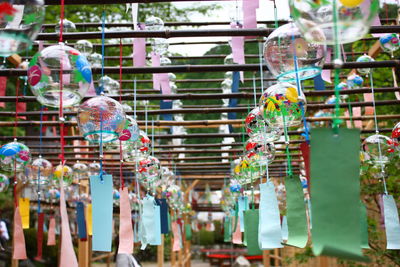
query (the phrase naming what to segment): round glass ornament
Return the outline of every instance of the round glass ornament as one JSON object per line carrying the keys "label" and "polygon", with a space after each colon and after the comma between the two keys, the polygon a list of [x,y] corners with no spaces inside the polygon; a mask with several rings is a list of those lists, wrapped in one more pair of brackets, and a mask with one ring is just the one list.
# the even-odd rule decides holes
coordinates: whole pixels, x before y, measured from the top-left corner
{"label": "round glass ornament", "polygon": [[149,155],[151,151],[151,141],[150,139],[144,131],[140,131],[139,134],[139,138],[138,138],[136,147],[137,147],[139,151],[145,155]]}
{"label": "round glass ornament", "polygon": [[394,154],[394,149],[392,144],[392,140],[388,137],[380,134],[376,134],[368,137],[363,141],[362,146],[362,151],[366,153],[362,153],[362,161],[370,164],[377,165],[383,165],[387,164]]}
{"label": "round glass ornament", "polygon": [[[371,57],[368,55],[363,55],[359,57],[358,57],[356,61],[357,62],[374,62],[375,60]],[[358,68],[357,70],[359,74],[365,75],[369,74],[371,70],[370,68]]]}
{"label": "round glass ornament", "polygon": [[25,166],[30,162],[31,158],[30,152],[29,148],[25,145],[16,141],[14,141],[3,145],[0,149],[0,168],[5,171],[12,172],[16,171],[17,172],[21,172],[25,170]]}
{"label": "round glass ornament", "polygon": [[102,66],[102,55],[98,53],[92,53],[94,54],[90,54],[88,57],[89,62],[90,62],[92,67],[95,68],[101,68]]}
{"label": "round glass ornament", "polygon": [[162,56],[160,59],[160,65],[163,66],[167,66],[172,64],[171,60],[167,57],[166,56]]}
{"label": "round glass ornament", "polygon": [[92,81],[92,76],[91,67],[85,56],[78,51],[61,43],[61,44],[50,46],[35,54],[29,63],[28,76],[28,80],[32,93],[36,96],[38,101],[45,106],[56,107],[60,107],[60,69],[62,68],[63,72],[62,79],[62,101],[63,107],[69,107],[78,104],[85,95],[89,88]]}
{"label": "round glass ornament", "polygon": [[23,52],[30,49],[33,43],[41,29],[42,24],[44,20],[45,13],[44,0],[19,0],[15,1],[7,0],[3,0],[0,4],[0,56],[5,57]]}
{"label": "round glass ornament", "polygon": [[0,193],[6,191],[8,187],[10,182],[8,177],[4,174],[0,174]]}
{"label": "round glass ornament", "polygon": [[[71,21],[67,19],[63,19],[63,33],[70,32],[72,32],[76,30],[76,24]],[[60,33],[61,24],[61,20],[59,20],[59,21],[55,27],[55,31],[56,33]]]}
{"label": "round glass ornament", "polygon": [[152,156],[147,156],[147,157],[140,159],[138,163],[139,163],[138,170],[138,177],[139,181],[147,185],[147,184],[152,183],[159,179],[161,174],[161,168],[160,163],[158,159]]}
{"label": "round glass ornament", "polygon": [[53,202],[59,199],[60,198],[60,194],[59,190],[53,187],[52,186],[49,190],[45,191],[45,199],[50,202]]}
{"label": "round glass ornament", "polygon": [[154,38],[152,39],[151,40],[151,44],[153,52],[155,52],[160,55],[164,55],[168,52],[169,44],[168,40],[163,38]]}
{"label": "round glass ornament", "polygon": [[153,16],[149,16],[151,17],[146,18],[145,22],[146,30],[153,31],[163,30],[164,28],[164,23],[162,19],[158,17]]}
{"label": "round glass ornament", "polygon": [[348,88],[353,89],[360,88],[362,86],[363,82],[363,78],[360,76],[356,74],[353,74],[347,77],[347,82]]}
{"label": "round glass ornament", "polygon": [[275,159],[275,147],[273,143],[270,143],[256,140],[252,139],[249,139],[246,143],[245,148],[246,152],[246,156],[248,159],[252,158],[257,159],[257,160],[260,165],[264,165],[269,164]]}
{"label": "round glass ornament", "polygon": [[119,95],[120,85],[117,81],[113,79],[108,76],[104,76],[99,79],[98,83],[102,90],[106,95]]}
{"label": "round glass ornament", "polygon": [[62,176],[64,183],[65,186],[68,186],[72,184],[73,178],[73,172],[72,168],[67,165],[58,165],[55,169],[53,174],[55,179],[60,181]]}
{"label": "round glass ornament", "polygon": [[245,120],[246,131],[250,138],[255,138],[260,141],[275,141],[279,139],[282,133],[282,129],[276,127],[274,128],[269,126],[261,114],[260,107],[256,107],[248,114]]}
{"label": "round glass ornament", "polygon": [[95,161],[91,163],[88,166],[88,170],[89,176],[94,175],[99,175],[101,170],[101,165],[97,162]]}
{"label": "round glass ornament", "polygon": [[396,150],[400,151],[400,122],[399,121],[394,127],[392,131],[391,137],[393,145],[396,149]]}
{"label": "round glass ornament", "polygon": [[[289,0],[289,4],[292,18],[306,39],[310,42],[323,44],[334,45],[336,41],[341,44],[350,43],[358,40],[368,33],[370,26],[379,10],[379,0],[373,0],[369,1],[361,0],[325,0],[321,1],[307,0]],[[337,37],[335,33],[337,29]]]}
{"label": "round glass ornament", "polygon": [[381,36],[379,40],[382,50],[389,53],[393,56],[393,52],[397,51],[400,47],[400,44],[399,35],[395,33],[391,33]]}
{"label": "round glass ornament", "polygon": [[224,64],[226,65],[230,65],[235,64],[234,59],[233,61],[233,56],[234,55],[231,54],[227,55],[224,59]]}
{"label": "round glass ornament", "polygon": [[296,126],[301,124],[302,112],[302,107],[306,111],[306,101],[304,93],[301,90],[299,95],[297,88],[293,84],[287,83],[279,83],[270,87],[264,91],[259,101],[260,109],[262,115],[270,127],[278,128],[282,128],[287,127]]}
{"label": "round glass ornament", "polygon": [[87,165],[78,161],[73,165],[72,170],[73,168],[75,178],[78,180],[78,184],[79,183],[81,179],[85,179],[89,177],[88,172],[89,169]]}
{"label": "round glass ornament", "polygon": [[78,40],[75,45],[74,48],[81,52],[86,58],[89,58],[93,50],[93,45],[90,41],[86,40]]}
{"label": "round glass ornament", "polygon": [[136,121],[133,117],[127,115],[126,118],[126,123],[125,130],[124,128],[120,134],[119,139],[119,140],[123,141],[132,142],[137,142],[139,138],[140,132],[140,131],[139,127]]}
{"label": "round glass ornament", "polygon": [[119,138],[119,135],[124,128],[126,120],[126,114],[121,104],[117,101],[111,98],[104,96],[98,96],[91,98],[80,105],[77,118],[80,131],[84,138],[90,142],[95,143],[103,142],[104,143],[111,142]]}
{"label": "round glass ornament", "polygon": [[315,77],[320,74],[325,60],[326,50],[326,46],[322,44],[316,44],[308,42],[303,38],[301,33],[294,23],[288,23],[274,30],[268,37],[264,45],[264,57],[269,70],[281,82],[285,82],[295,81],[296,79],[303,80]]}
{"label": "round glass ornament", "polygon": [[26,174],[27,178],[31,183],[43,185],[49,183],[49,178],[53,173],[53,165],[47,160],[41,157],[34,159],[31,163],[27,165],[26,170]]}

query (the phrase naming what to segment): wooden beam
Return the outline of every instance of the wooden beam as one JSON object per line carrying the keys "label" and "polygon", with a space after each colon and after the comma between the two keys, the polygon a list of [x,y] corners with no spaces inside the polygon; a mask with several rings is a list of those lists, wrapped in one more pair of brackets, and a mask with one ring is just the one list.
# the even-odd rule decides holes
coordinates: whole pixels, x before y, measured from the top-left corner
{"label": "wooden beam", "polygon": [[157,267],[163,267],[164,265],[164,234],[161,234],[161,245],[158,245],[157,248]]}

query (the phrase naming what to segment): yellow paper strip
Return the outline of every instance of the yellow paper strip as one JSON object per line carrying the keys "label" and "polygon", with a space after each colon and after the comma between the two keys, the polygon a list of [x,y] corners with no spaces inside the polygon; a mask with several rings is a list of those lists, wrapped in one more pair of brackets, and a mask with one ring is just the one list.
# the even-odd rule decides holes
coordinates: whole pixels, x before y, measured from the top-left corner
{"label": "yellow paper strip", "polygon": [[88,204],[86,207],[86,217],[87,221],[86,225],[87,227],[87,231],[88,235],[91,235],[92,237],[92,204]]}
{"label": "yellow paper strip", "polygon": [[19,209],[21,217],[23,230],[24,229],[29,229],[29,228],[30,222],[29,224],[30,218],[30,199],[28,198],[19,198]]}

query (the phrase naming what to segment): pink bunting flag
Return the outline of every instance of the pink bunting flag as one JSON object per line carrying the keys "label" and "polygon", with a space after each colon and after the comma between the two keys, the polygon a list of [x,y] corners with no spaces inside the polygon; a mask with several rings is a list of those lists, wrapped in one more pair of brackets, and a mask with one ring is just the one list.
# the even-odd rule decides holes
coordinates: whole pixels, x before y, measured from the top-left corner
{"label": "pink bunting flag", "polygon": [[[0,96],[5,96],[6,94],[7,81],[7,77],[5,76],[0,76]],[[0,102],[0,107],[5,108],[5,102]]]}
{"label": "pink bunting flag", "polygon": [[50,217],[48,233],[47,246],[52,246],[56,245],[56,237],[55,230],[56,222],[54,216],[52,216]]}
{"label": "pink bunting flag", "polygon": [[145,66],[146,60],[146,43],[145,38],[134,38],[133,43],[133,56],[134,66],[137,67],[141,67]]}
{"label": "pink bunting flag", "polygon": [[[231,45],[233,60],[234,63],[241,64],[245,64],[244,42],[245,38],[242,36],[233,36],[231,40]],[[231,28],[241,28],[235,23],[231,23]],[[240,78],[242,82],[244,82],[244,78],[243,71],[241,71],[240,74]]]}
{"label": "pink bunting flag", "polygon": [[174,220],[171,224],[171,226],[173,234],[173,251],[175,252],[180,250],[181,249],[180,244],[180,236],[178,223],[175,221]]}
{"label": "pink bunting flag", "polygon": [[61,179],[60,184],[61,184],[60,193],[60,203],[61,225],[61,249],[60,262],[59,267],[78,267],[78,263],[73,247],[70,229],[68,216],[66,207],[64,190],[63,185],[63,179]]}
{"label": "pink bunting flag", "polygon": [[[257,27],[257,22],[256,11],[259,7],[259,0],[244,0],[242,1],[243,19],[243,28],[248,29],[256,29]],[[246,36],[245,39],[252,39],[257,38],[254,36]]]}
{"label": "pink bunting flag", "polygon": [[[352,125],[350,120],[346,120],[346,124],[347,128],[352,128]],[[349,117],[350,115],[348,110],[347,109],[344,113],[344,116]]]}
{"label": "pink bunting flag", "polygon": [[42,212],[40,213],[38,213],[38,220],[37,239],[37,255],[35,258],[35,260],[42,260],[43,238],[43,233],[44,217],[44,213]]}
{"label": "pink bunting flag", "polygon": [[[325,82],[332,83],[331,78],[331,70],[324,70],[326,69],[322,70],[321,75],[322,78]],[[326,56],[325,63],[330,63],[331,61],[332,50],[331,48],[327,48],[327,52]]]}
{"label": "pink bunting flag", "polygon": [[[160,78],[160,74],[156,73],[154,73],[153,76],[153,89],[158,90],[162,89],[161,88]],[[152,52],[151,55],[152,67],[159,67],[160,65],[160,55],[157,53]]]}
{"label": "pink bunting flag", "polygon": [[[373,97],[372,93],[365,93],[363,94],[364,98],[364,101],[367,102],[371,102],[373,101]],[[374,113],[374,108],[371,106],[367,106],[366,108],[365,106],[365,111],[364,115],[373,115]]]}
{"label": "pink bunting flag", "polygon": [[[353,107],[352,109],[353,117],[361,117],[361,107]],[[360,120],[354,120],[354,124],[356,128],[362,129],[362,121]]]}
{"label": "pink bunting flag", "polygon": [[240,221],[238,218],[237,222],[236,229],[234,233],[233,234],[232,239],[232,243],[235,244],[242,244],[242,232],[240,230]]}
{"label": "pink bunting flag", "polygon": [[14,239],[13,244],[14,242],[13,251],[13,259],[20,260],[22,260],[27,259],[25,243],[25,240],[22,225],[22,221],[19,209],[19,207],[16,207],[14,215],[14,220],[13,237]]}
{"label": "pink bunting flag", "polygon": [[133,246],[134,242],[133,237],[133,232],[131,212],[131,208],[128,193],[128,189],[128,187],[120,188],[120,214],[119,237],[119,245],[118,254],[133,254]]}

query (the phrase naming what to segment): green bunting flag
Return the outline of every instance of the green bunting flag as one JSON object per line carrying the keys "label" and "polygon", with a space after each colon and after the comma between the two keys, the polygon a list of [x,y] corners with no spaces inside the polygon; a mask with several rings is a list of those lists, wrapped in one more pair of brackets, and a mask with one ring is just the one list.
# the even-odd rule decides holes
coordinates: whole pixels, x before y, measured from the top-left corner
{"label": "green bunting flag", "polygon": [[258,236],[259,209],[250,209],[244,211],[244,223],[245,237],[247,245],[247,254],[250,255],[260,255],[263,253],[262,252],[259,247]]}

